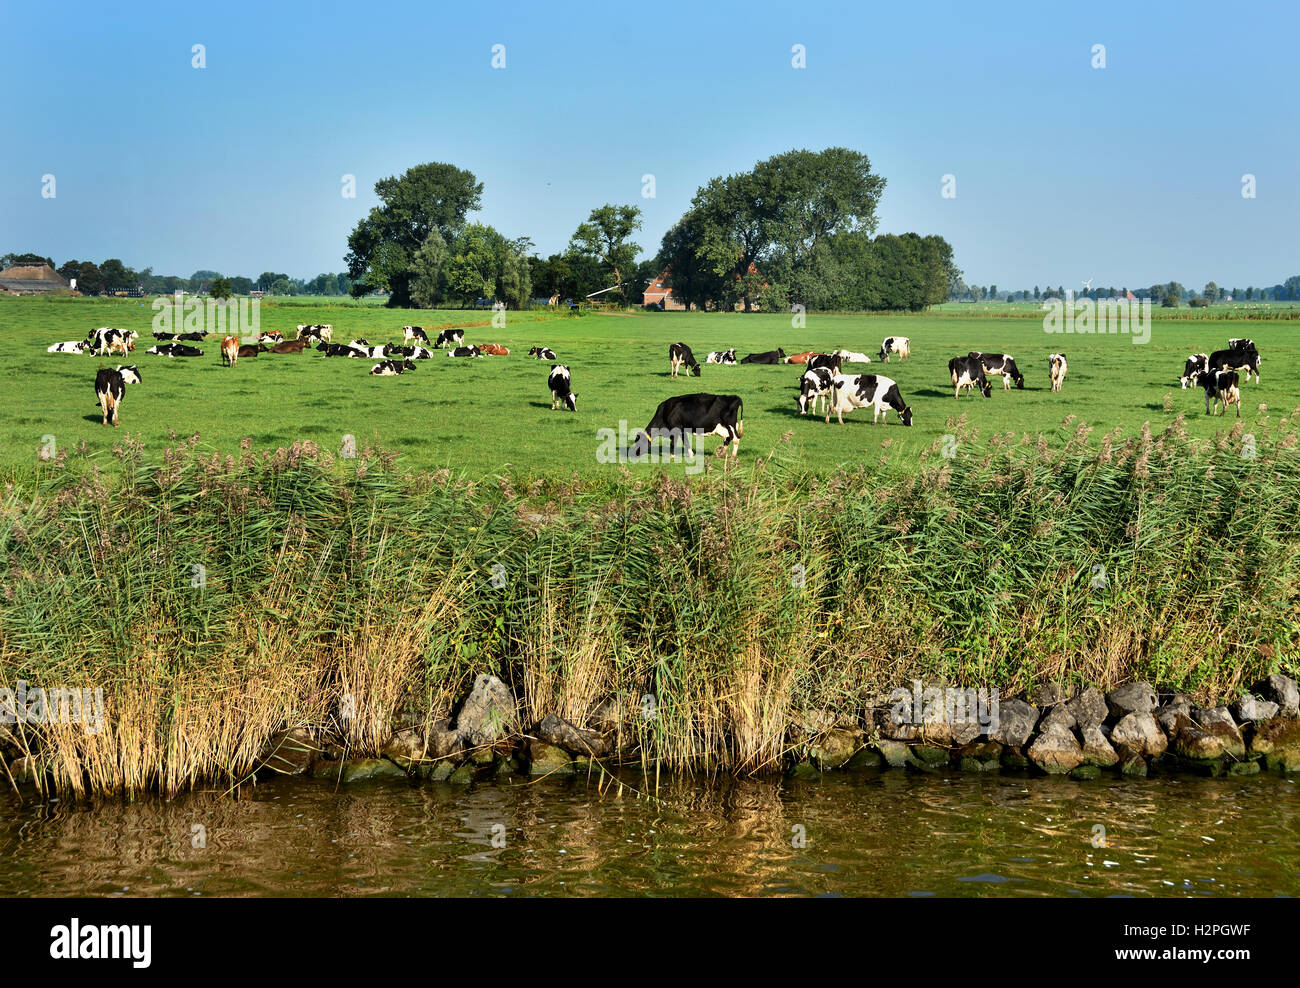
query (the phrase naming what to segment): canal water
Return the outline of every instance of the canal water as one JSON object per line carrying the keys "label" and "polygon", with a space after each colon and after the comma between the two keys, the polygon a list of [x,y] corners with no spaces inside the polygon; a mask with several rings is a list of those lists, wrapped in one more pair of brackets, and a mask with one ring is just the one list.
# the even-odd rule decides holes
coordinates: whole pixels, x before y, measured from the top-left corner
{"label": "canal water", "polygon": [[692,778],[648,779],[631,772],[612,785],[586,780],[508,778],[484,784],[333,783],[285,778],[243,789],[239,798],[204,791],[175,798],[85,802],[32,800],[30,791],[0,793],[0,896],[664,896],[1271,896],[1300,894],[1300,781],[1272,775],[1218,780],[1184,777],[1076,782],[1068,779],[888,774],[828,775],[816,781]]}

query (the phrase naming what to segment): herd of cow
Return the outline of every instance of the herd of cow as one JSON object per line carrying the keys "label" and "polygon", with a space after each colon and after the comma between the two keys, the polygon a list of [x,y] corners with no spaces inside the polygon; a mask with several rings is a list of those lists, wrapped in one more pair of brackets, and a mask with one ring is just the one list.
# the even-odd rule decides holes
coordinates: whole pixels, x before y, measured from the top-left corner
{"label": "herd of cow", "polygon": [[[895,411],[904,426],[912,426],[913,414],[901,394],[897,381],[880,373],[845,374],[845,365],[871,363],[871,356],[844,349],[787,354],[782,348],[737,357],[735,348],[707,353],[705,364],[795,364],[803,366],[795,402],[800,415],[821,409],[828,424],[833,414],[842,426],[844,414],[859,408],[872,408],[874,425],[887,420],[889,410]],[[375,359],[370,375],[392,376],[416,369],[415,360],[427,359],[441,349],[454,359],[509,355],[509,348],[498,344],[464,345],[464,329],[443,329],[432,342],[422,327],[404,326],[402,344],[371,345],[364,337],[335,345],[330,324],[299,325],[297,339],[286,341],[280,332],[261,333],[256,343],[245,344],[232,335],[221,340],[221,363],[232,368],[239,360],[263,353],[290,354],[312,349],[327,357]],[[643,452],[658,435],[670,437],[670,451],[680,439],[689,446],[689,435],[719,434],[734,458],[743,434],[743,403],[738,395],[699,394],[672,396],[661,403],[636,445]],[[1227,349],[1188,356],[1181,379],[1182,387],[1199,386],[1205,390],[1207,415],[1218,406],[1222,415],[1234,403],[1241,414],[1240,376],[1259,378],[1260,355],[1252,339],[1231,339]],[[991,380],[1000,376],[1005,390],[1025,388],[1025,377],[1010,354],[972,351],[948,361],[954,398],[977,389],[986,399],[992,396]],[[133,351],[138,332],[103,327],[90,331],[86,340],[51,345],[48,352],[124,356]],[[141,382],[136,364],[99,369],[94,386],[105,425],[115,425],[126,385]],[[204,351],[189,344],[203,341],[204,333],[153,333],[158,342],[147,354],[171,357],[201,357]],[[555,362],[547,374],[553,409],[577,410],[570,367]],[[669,346],[670,377],[701,376],[702,366],[686,343]],[[891,356],[907,361],[913,351],[908,337],[886,337],[879,348],[878,359],[889,364]],[[1067,369],[1065,354],[1053,353],[1047,358],[1051,392],[1061,392]],[[551,363],[558,359],[550,348],[533,346],[528,356]]]}

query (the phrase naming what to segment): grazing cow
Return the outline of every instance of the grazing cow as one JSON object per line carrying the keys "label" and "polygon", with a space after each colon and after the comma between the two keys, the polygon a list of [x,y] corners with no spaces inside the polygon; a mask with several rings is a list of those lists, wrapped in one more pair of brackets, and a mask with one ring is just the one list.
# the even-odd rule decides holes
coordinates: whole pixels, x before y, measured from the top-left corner
{"label": "grazing cow", "polygon": [[[435,343],[433,344],[434,348],[441,348],[445,346],[450,346],[459,347],[464,343],[464,329],[444,329],[439,334]],[[427,344],[428,340],[426,336],[423,341]]]}
{"label": "grazing cow", "polygon": [[831,370],[834,375],[840,373],[841,367],[841,357],[837,354],[833,353],[831,354],[815,354],[808,360],[807,365],[808,369],[819,368],[825,368]]}
{"label": "grazing cow", "polygon": [[679,342],[670,345],[669,350],[671,377],[676,378],[681,368],[685,366],[688,371],[688,375],[701,376],[701,367],[689,346],[684,343]]}
{"label": "grazing cow", "polygon": [[485,355],[504,356],[509,355],[509,349],[503,345],[497,344],[482,344],[479,348]]}
{"label": "grazing cow", "polygon": [[800,380],[797,408],[801,415],[806,415],[810,406],[816,415],[818,400],[826,408],[835,375],[829,368],[820,367],[805,370]]}
{"label": "grazing cow", "polygon": [[237,356],[241,358],[250,357],[256,357],[259,353],[268,352],[268,347],[264,344],[260,342],[256,344],[248,344],[240,345],[238,349]]}
{"label": "grazing cow", "polygon": [[738,454],[739,439],[743,436],[743,404],[740,396],[699,393],[672,397],[660,403],[648,426],[638,437],[630,452],[635,458],[648,453],[653,440],[669,437],[670,454],[674,452],[679,441],[688,450],[692,449],[690,438],[692,434],[716,434],[723,438],[722,448],[732,444],[731,454],[733,458]]}
{"label": "grazing cow", "polygon": [[706,356],[706,363],[725,365],[735,365],[737,362],[735,354],[735,347],[728,350],[711,352]]}
{"label": "grazing cow", "polygon": [[408,370],[416,370],[415,364],[410,359],[401,359],[399,360],[386,360],[372,367],[370,374],[376,376],[394,376],[399,375]]}
{"label": "grazing cow", "polygon": [[68,342],[57,343],[47,348],[47,353],[76,353],[80,354],[91,348],[92,344],[87,341],[72,341]]}
{"label": "grazing cow", "polygon": [[871,358],[864,353],[849,351],[842,349],[834,351],[834,354],[840,357],[842,363],[871,363]]}
{"label": "grazing cow", "polygon": [[785,362],[791,364],[807,364],[812,357],[819,354],[815,351],[806,351],[801,353],[791,355],[786,358]]}
{"label": "grazing cow", "polygon": [[429,339],[424,329],[418,326],[403,326],[403,345],[409,345],[417,341],[427,344],[429,343]]}
{"label": "grazing cow", "polygon": [[1206,397],[1206,414],[1211,414],[1212,404],[1222,403],[1220,414],[1224,414],[1228,405],[1237,404],[1237,417],[1241,416],[1241,404],[1238,373],[1232,370],[1209,370],[1199,376],[1196,383],[1204,389]]}
{"label": "grazing cow", "polygon": [[222,339],[220,350],[223,365],[233,367],[240,355],[240,345],[239,338],[235,336],[227,336]]}
{"label": "grazing cow", "polygon": [[1018,370],[1013,358],[1007,354],[995,354],[972,351],[969,356],[980,361],[987,376],[1002,375],[1004,384],[1004,390],[1009,390],[1013,380],[1019,390],[1024,388],[1024,377]]}
{"label": "grazing cow", "polygon": [[879,353],[879,359],[885,362],[889,362],[889,355],[896,354],[901,360],[910,357],[910,339],[903,337],[888,337],[883,340]]}
{"label": "grazing cow", "polygon": [[264,344],[269,348],[285,341],[282,333],[278,331],[267,331],[260,334],[258,340],[259,343]]}
{"label": "grazing cow", "polygon": [[543,360],[552,361],[557,359],[554,351],[549,348],[533,346],[529,351],[529,355],[539,360]]}
{"label": "grazing cow", "polygon": [[1207,371],[1234,370],[1243,373],[1247,379],[1254,373],[1255,383],[1259,384],[1259,371],[1260,357],[1258,352],[1252,344],[1248,346],[1235,347],[1227,350],[1216,351],[1209,356]]}
{"label": "grazing cow", "polygon": [[968,391],[972,388],[978,388],[981,394],[986,398],[991,398],[992,389],[985,375],[982,362],[976,357],[955,357],[950,360],[949,365],[951,380],[954,387],[954,398],[959,397],[960,389],[965,387]]}
{"label": "grazing cow", "polygon": [[102,425],[116,427],[118,423],[118,409],[124,397],[126,384],[139,384],[141,380],[137,366],[119,366],[114,369],[100,368],[97,373],[95,383],[95,392],[103,417]]}
{"label": "grazing cow", "polygon": [[826,421],[829,425],[832,412],[836,414],[839,424],[843,425],[843,414],[857,408],[873,407],[873,425],[878,423],[883,415],[886,421],[889,408],[896,410],[903,426],[912,426],[912,410],[905,403],[894,380],[885,376],[872,374],[854,375],[837,374],[833,378],[829,404],[826,411]]}
{"label": "grazing cow", "polygon": [[566,365],[558,364],[551,368],[548,378],[548,386],[552,395],[552,410],[558,409],[561,405],[571,411],[576,411],[576,393],[572,392],[570,370]]}
{"label": "grazing cow", "polygon": [[1204,353],[1190,355],[1186,360],[1183,374],[1180,379],[1182,389],[1186,389],[1190,385],[1195,385],[1201,374],[1209,370],[1209,355]]}
{"label": "grazing cow", "polygon": [[197,357],[203,355],[203,351],[198,348],[189,346],[179,343],[169,343],[149,348],[146,352],[150,355],[159,355],[169,357]]}
{"label": "grazing cow", "polygon": [[782,348],[776,350],[750,354],[738,361],[743,364],[749,363],[770,365],[779,364],[785,361],[786,355]]}
{"label": "grazing cow", "polygon": [[472,345],[467,347],[461,346],[448,351],[448,357],[476,357],[480,358],[484,355],[477,346]]}
{"label": "grazing cow", "polygon": [[1064,354],[1056,353],[1049,356],[1049,374],[1051,385],[1050,390],[1054,392],[1060,392],[1067,372],[1067,362]]}
{"label": "grazing cow", "polygon": [[270,352],[278,354],[298,353],[300,354],[304,352],[310,339],[305,337],[301,337],[295,340],[283,342],[270,348]]}

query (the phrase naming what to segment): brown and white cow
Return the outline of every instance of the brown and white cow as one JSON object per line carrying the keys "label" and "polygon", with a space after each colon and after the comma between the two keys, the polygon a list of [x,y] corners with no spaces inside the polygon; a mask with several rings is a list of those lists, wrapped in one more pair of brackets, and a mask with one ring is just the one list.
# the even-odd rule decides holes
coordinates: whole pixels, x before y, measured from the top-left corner
{"label": "brown and white cow", "polygon": [[220,350],[223,365],[231,367],[235,365],[240,354],[240,345],[239,338],[235,336],[227,336],[222,339]]}

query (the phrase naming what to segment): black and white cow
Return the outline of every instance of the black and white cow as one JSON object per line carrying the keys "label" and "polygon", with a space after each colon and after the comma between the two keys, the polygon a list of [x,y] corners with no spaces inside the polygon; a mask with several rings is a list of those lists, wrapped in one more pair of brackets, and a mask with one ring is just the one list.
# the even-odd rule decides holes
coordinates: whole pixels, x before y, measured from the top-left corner
{"label": "black and white cow", "polygon": [[149,348],[146,352],[150,355],[157,355],[169,357],[197,357],[203,355],[203,350],[180,343],[168,343]]}
{"label": "black and white cow", "polygon": [[706,356],[706,363],[724,365],[735,365],[737,362],[735,347],[727,350],[711,352]]}
{"label": "black and white cow", "polygon": [[1054,392],[1061,391],[1068,367],[1065,355],[1059,353],[1049,354],[1049,376],[1051,385],[1050,390]]}
{"label": "black and white cow", "polygon": [[676,378],[682,366],[687,368],[688,375],[701,376],[701,366],[695,358],[691,349],[687,344],[679,342],[670,345],[669,350],[671,377]]}
{"label": "black and white cow", "polygon": [[337,344],[322,342],[317,345],[316,350],[327,357],[368,358],[368,353],[364,349],[347,344]]}
{"label": "black and white cow", "polygon": [[1246,345],[1213,352],[1209,357],[1207,371],[1234,370],[1245,375],[1247,379],[1253,374],[1258,385],[1260,357],[1258,352],[1250,341],[1244,341]]}
{"label": "black and white cow", "polygon": [[284,342],[283,334],[279,331],[268,331],[260,333],[258,338],[258,342],[268,347],[274,346]]}
{"label": "black and white cow", "polygon": [[95,392],[103,417],[103,425],[116,427],[118,423],[118,409],[124,397],[126,384],[139,384],[141,379],[136,365],[126,366],[119,365],[114,369],[100,368],[97,373],[95,383]]}
{"label": "black and white cow", "polygon": [[1247,338],[1229,338],[1228,345],[1230,349],[1256,349],[1254,341]]}
{"label": "black and white cow", "polygon": [[879,354],[879,359],[885,362],[889,362],[889,356],[895,353],[901,360],[910,357],[910,339],[903,337],[888,337],[883,340]]}
{"label": "black and white cow", "polygon": [[557,359],[555,352],[549,348],[533,346],[529,351],[529,355],[539,360],[543,360],[552,361]]}
{"label": "black and white cow", "polygon": [[1196,383],[1204,389],[1206,397],[1206,414],[1211,414],[1212,404],[1222,403],[1221,414],[1226,413],[1227,405],[1236,404],[1238,418],[1241,413],[1241,403],[1238,372],[1231,370],[1209,370],[1199,376]]}
{"label": "black and white cow", "polygon": [[960,390],[964,387],[969,390],[976,387],[985,398],[991,398],[992,389],[984,373],[982,361],[975,357],[953,357],[949,363],[950,375],[954,390],[954,398],[959,397]]}
{"label": "black and white cow", "polygon": [[786,355],[783,349],[779,348],[776,350],[749,354],[738,362],[744,364],[750,363],[757,364],[779,364],[785,361]]}
{"label": "black and white cow", "polygon": [[840,374],[842,358],[838,353],[831,353],[829,354],[816,354],[809,358],[807,365],[807,369],[813,369],[824,368],[830,370],[834,374]]}
{"label": "black and white cow", "polygon": [[319,343],[330,343],[332,339],[332,325],[326,324],[301,324],[297,326],[298,339],[314,339]]}
{"label": "black and white cow", "polygon": [[839,424],[843,426],[843,414],[857,408],[873,408],[873,425],[878,423],[883,415],[886,421],[889,408],[896,410],[903,426],[912,426],[912,411],[902,398],[896,382],[890,378],[876,374],[848,375],[837,374],[833,377],[829,404],[826,413],[826,421],[829,425],[831,413],[836,413]]}
{"label": "black and white cow", "polygon": [[131,337],[126,330],[108,327],[101,327],[90,331],[87,338],[91,351],[96,355],[101,356],[117,352],[125,356],[131,347]]}
{"label": "black and white cow", "polygon": [[80,354],[84,353],[91,348],[92,344],[88,341],[72,341],[68,342],[57,343],[47,348],[47,353],[75,353]]}
{"label": "black and white cow", "polygon": [[810,407],[816,415],[818,400],[826,408],[835,375],[829,368],[810,368],[805,370],[800,380],[797,407],[800,415],[806,415]]}
{"label": "black and white cow", "polygon": [[441,348],[445,346],[450,346],[459,347],[464,343],[464,329],[444,329],[439,334],[436,341],[433,345],[436,348]]}
{"label": "black and white cow", "polygon": [[398,360],[386,360],[372,367],[370,374],[376,376],[394,376],[399,375],[408,370],[416,370],[415,364],[409,359],[400,359]]}
{"label": "black and white cow", "polygon": [[388,357],[386,345],[376,346],[369,345],[367,340],[361,339],[351,341],[350,345],[355,350],[360,351],[361,355],[371,359],[379,359]]}
{"label": "black and white cow", "polygon": [[390,344],[385,347],[384,357],[398,356],[413,360],[418,359],[430,359],[435,351],[417,345],[409,346],[399,346]]}
{"label": "black and white cow", "polygon": [[968,355],[981,361],[986,376],[991,377],[1001,374],[1004,384],[1004,390],[1010,390],[1013,380],[1019,390],[1024,388],[1024,377],[1019,371],[1011,355],[1003,354],[984,353],[973,351]]}
{"label": "black and white cow", "polygon": [[472,345],[470,346],[460,346],[448,351],[448,357],[475,357],[482,358],[483,354],[477,346]]}
{"label": "black and white cow", "polygon": [[403,345],[409,345],[415,342],[420,342],[427,345],[430,343],[427,335],[423,328],[418,326],[403,326]]}
{"label": "black and white cow", "polygon": [[1195,385],[1201,375],[1209,369],[1209,355],[1204,353],[1190,355],[1186,360],[1184,371],[1180,379],[1182,389],[1186,389],[1190,385]]}
{"label": "black and white cow", "polygon": [[670,454],[675,452],[678,442],[689,451],[693,449],[691,442],[692,435],[716,434],[723,438],[723,449],[730,444],[733,459],[738,453],[739,438],[743,437],[743,404],[740,396],[699,393],[668,398],[660,404],[646,429],[638,436],[629,453],[629,458],[638,458],[648,453],[653,441],[668,437]]}
{"label": "black and white cow", "polygon": [[871,363],[871,358],[864,353],[851,351],[844,349],[839,349],[833,352],[841,358],[842,363]]}
{"label": "black and white cow", "polygon": [[576,412],[576,402],[577,394],[571,390],[571,375],[567,365],[557,364],[551,368],[548,377],[548,384],[552,397],[552,410],[563,407]]}

